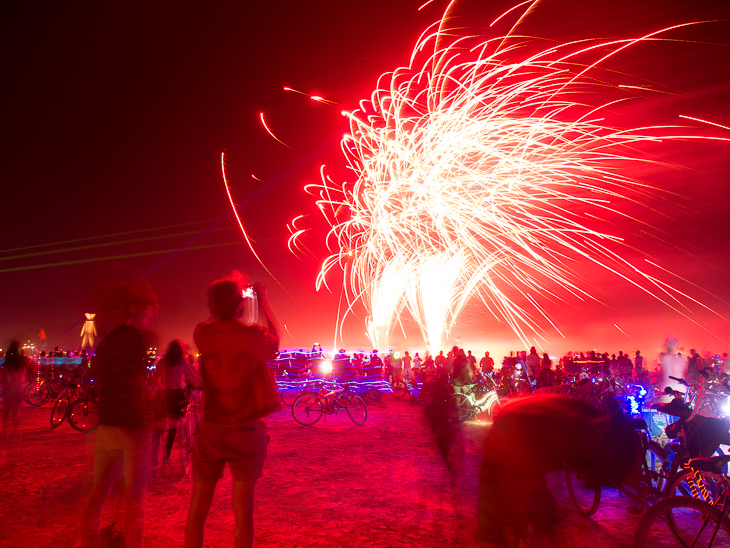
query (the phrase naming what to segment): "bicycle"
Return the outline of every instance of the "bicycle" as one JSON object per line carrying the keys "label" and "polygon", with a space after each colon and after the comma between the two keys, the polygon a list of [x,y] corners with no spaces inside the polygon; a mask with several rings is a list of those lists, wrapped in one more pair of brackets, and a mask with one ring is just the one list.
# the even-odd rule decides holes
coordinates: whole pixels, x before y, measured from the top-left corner
{"label": "bicycle", "polygon": [[288,407],[292,407],[297,398],[304,393],[321,394],[325,393],[327,384],[324,380],[315,378],[308,379],[301,383],[292,381],[286,381],[282,382],[279,388],[280,400]]}
{"label": "bicycle", "polygon": [[411,389],[407,380],[401,379],[394,379],[391,384],[391,390],[392,396],[396,399],[402,399]]}
{"label": "bicycle", "polygon": [[200,389],[186,389],[186,397],[183,409],[183,416],[179,421],[179,432],[180,436],[179,441],[180,471],[183,476],[187,476],[190,472],[192,465],[194,444],[198,429],[199,419],[197,412],[197,402],[200,397]]}
{"label": "bicycle", "polygon": [[62,389],[65,393],[62,395],[59,393],[55,395],[55,401],[51,410],[50,419],[51,428],[56,428],[62,424],[67,418],[71,402],[75,400],[80,389],[79,383],[75,379],[65,382]]}
{"label": "bicycle", "polygon": [[41,373],[40,369],[36,375],[36,379],[27,386],[24,392],[24,398],[27,403],[32,406],[37,407],[43,406],[52,399],[56,397],[59,392],[63,389],[63,382],[62,375],[56,376],[54,368]]}
{"label": "bicycle", "polygon": [[[693,496],[672,496],[659,501],[644,514],[638,524],[634,537],[633,546],[639,548],[656,545],[668,529],[678,546],[708,546],[723,547],[730,546],[730,520],[727,515],[730,497],[730,480],[721,470],[730,460],[730,455],[714,457],[693,459],[689,461],[688,468],[696,479],[693,488]],[[707,482],[706,477],[711,477],[713,482]]]}
{"label": "bicycle", "polygon": [[297,422],[304,426],[311,426],[318,422],[324,413],[333,414],[339,409],[345,409],[352,422],[359,426],[364,425],[368,414],[367,406],[364,399],[353,392],[349,385],[345,383],[343,387],[334,389],[324,394],[303,393],[292,405],[292,415]]}
{"label": "bicycle", "polygon": [[67,412],[67,416],[70,426],[79,432],[88,433],[95,431],[98,427],[99,415],[99,405],[96,396],[96,388],[93,383],[92,378],[80,396],[70,403]]}
{"label": "bicycle", "polygon": [[504,398],[499,396],[496,387],[491,378],[487,377],[479,376],[468,393],[456,393],[451,396],[448,417],[451,422],[462,423],[480,413],[486,411],[490,416],[494,417],[500,411],[504,404]]}

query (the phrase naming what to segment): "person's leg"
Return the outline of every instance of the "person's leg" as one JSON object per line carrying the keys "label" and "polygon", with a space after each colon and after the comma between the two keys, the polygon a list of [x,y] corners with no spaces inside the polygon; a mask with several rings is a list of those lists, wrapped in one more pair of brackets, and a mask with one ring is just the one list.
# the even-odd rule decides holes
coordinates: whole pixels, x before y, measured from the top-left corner
{"label": "person's leg", "polygon": [[204,531],[206,519],[211,506],[217,482],[199,482],[193,481],[191,502],[185,527],[184,548],[202,548],[204,539]]}
{"label": "person's leg", "polygon": [[125,457],[126,489],[127,488],[126,506],[124,524],[125,539],[127,547],[140,548],[143,544],[145,521],[145,505],[147,484],[150,467],[150,440],[148,432],[132,431],[125,431],[126,438]]}
{"label": "person's leg", "polygon": [[177,429],[175,428],[170,428],[168,431],[166,445],[165,447],[164,460],[169,460],[171,455],[172,449],[173,447]]}
{"label": "person's leg", "polygon": [[114,436],[109,430],[111,428],[101,425],[97,431],[97,441],[95,450],[94,469],[94,479],[90,494],[81,516],[80,529],[82,547],[88,547],[100,533],[101,515],[104,503],[114,483],[121,475],[123,460],[123,454],[121,450],[115,449]]}
{"label": "person's leg", "polygon": [[234,511],[236,528],[235,529],[235,548],[250,548],[253,546],[254,534],[254,498],[256,479],[252,479],[241,481],[234,481],[232,499]]}

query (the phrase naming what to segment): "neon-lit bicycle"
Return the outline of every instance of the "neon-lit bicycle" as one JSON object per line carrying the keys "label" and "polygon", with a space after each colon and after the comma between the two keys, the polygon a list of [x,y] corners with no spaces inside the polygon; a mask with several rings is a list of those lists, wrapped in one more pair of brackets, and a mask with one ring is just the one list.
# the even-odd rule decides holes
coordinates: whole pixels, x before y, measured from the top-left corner
{"label": "neon-lit bicycle", "polygon": [[366,402],[362,397],[354,393],[347,383],[341,387],[322,394],[306,392],[296,399],[292,407],[292,415],[297,422],[305,426],[313,425],[318,422],[324,413],[334,414],[340,409],[346,409],[348,416],[357,426],[362,426],[367,419],[368,413]]}
{"label": "neon-lit bicycle", "polygon": [[476,382],[468,393],[456,393],[452,395],[449,403],[448,416],[449,420],[457,423],[461,423],[485,411],[492,417],[496,416],[501,409],[505,402],[505,399],[499,396],[496,389],[496,386],[490,377],[479,376]]}

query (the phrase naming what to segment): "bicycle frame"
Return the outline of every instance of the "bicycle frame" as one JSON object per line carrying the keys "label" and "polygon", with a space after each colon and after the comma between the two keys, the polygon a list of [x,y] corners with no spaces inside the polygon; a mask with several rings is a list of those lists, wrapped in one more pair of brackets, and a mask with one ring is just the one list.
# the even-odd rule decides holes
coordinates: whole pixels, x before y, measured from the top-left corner
{"label": "bicycle frame", "polygon": [[[328,414],[333,414],[337,408],[343,409],[347,407],[347,402],[350,398],[352,394],[352,391],[347,384],[346,386],[332,390],[326,393],[321,396],[326,403],[325,410]],[[344,401],[342,401],[345,394]]]}

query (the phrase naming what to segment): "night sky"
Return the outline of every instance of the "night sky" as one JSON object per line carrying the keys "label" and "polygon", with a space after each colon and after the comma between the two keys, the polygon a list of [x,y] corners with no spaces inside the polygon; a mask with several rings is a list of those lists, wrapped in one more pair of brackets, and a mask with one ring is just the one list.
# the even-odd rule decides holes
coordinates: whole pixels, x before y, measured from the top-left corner
{"label": "night sky", "polygon": [[[83,313],[94,312],[99,291],[107,283],[144,277],[157,288],[160,299],[159,333],[162,342],[178,337],[191,344],[194,325],[206,319],[205,292],[209,282],[237,268],[268,285],[272,303],[285,327],[283,346],[333,345],[342,276],[329,278],[334,292],[315,291],[315,275],[327,252],[323,242],[327,227],[303,185],[317,181],[322,163],[335,181],[350,177],[338,144],[349,126],[339,111],[354,108],[373,91],[378,75],[408,63],[410,51],[424,28],[439,18],[447,2],[436,1],[419,10],[420,2],[385,0],[363,2],[271,0],[263,3],[231,2],[21,3],[3,14],[4,84],[2,211],[0,221],[0,346],[12,337],[38,342],[38,330],[44,328],[50,346],[78,349]],[[636,204],[626,213],[655,227],[661,238],[642,232],[639,222],[617,221],[615,233],[626,238],[626,261],[639,261],[643,251],[669,270],[666,279],[718,313],[692,305],[685,318],[604,273],[585,266],[586,282],[599,289],[603,304],[575,301],[547,307],[565,339],[547,326],[543,348],[554,356],[569,350],[636,350],[653,357],[670,331],[688,348],[728,351],[730,283],[729,205],[730,143],[701,142],[652,148],[659,159],[685,168],[647,167],[635,176],[672,194],[661,202]],[[624,112],[628,124],[677,122],[677,114],[688,114],[730,127],[730,21],[673,32],[673,41],[643,45],[622,55],[610,68],[646,79],[668,94]],[[604,36],[626,37],[687,21],[730,19],[730,4],[703,0],[621,0],[602,7],[574,0],[544,1],[522,31],[559,40]],[[498,354],[522,346],[506,327],[473,306],[459,320],[449,343]],[[220,173],[220,152],[227,153],[227,173],[237,208],[256,250],[276,281],[261,267],[243,241],[230,208]],[[484,29],[510,2],[462,2],[465,26]],[[287,223],[301,213],[312,230],[303,240],[311,254],[302,259],[289,253]],[[367,348],[363,309],[356,307],[336,346]],[[396,348],[424,348],[413,323],[403,318],[408,338],[395,334]],[[322,104],[282,89],[286,86],[334,101],[337,105]],[[290,149],[270,138],[258,118],[262,111],[270,128]],[[730,130],[714,129],[703,133],[730,138]]]}

